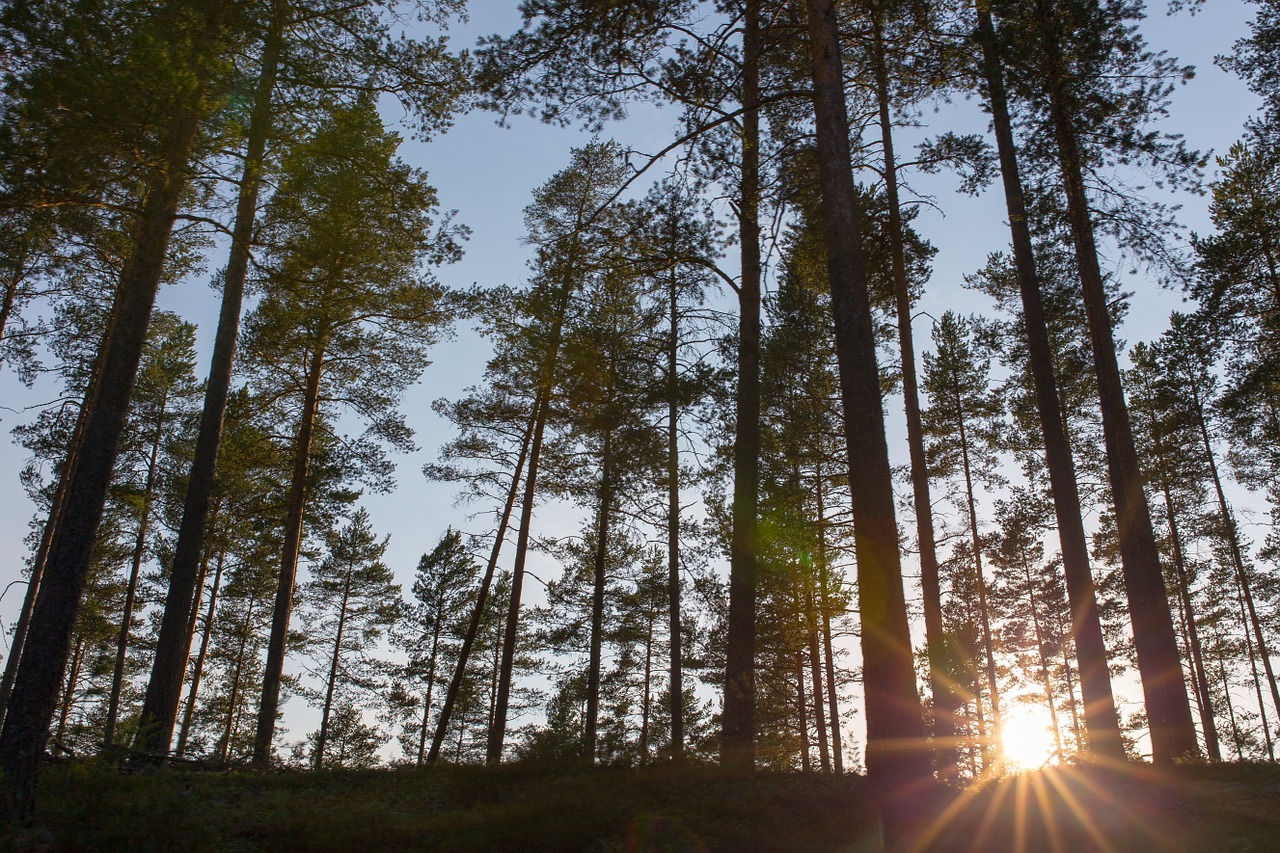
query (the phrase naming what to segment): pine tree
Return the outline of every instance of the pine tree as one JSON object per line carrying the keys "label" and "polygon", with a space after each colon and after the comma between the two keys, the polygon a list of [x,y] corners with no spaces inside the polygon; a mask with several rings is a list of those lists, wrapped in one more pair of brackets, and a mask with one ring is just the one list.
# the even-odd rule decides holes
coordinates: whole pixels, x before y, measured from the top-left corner
{"label": "pine tree", "polygon": [[[392,571],[382,562],[390,537],[378,540],[372,530],[368,513],[362,509],[357,511],[348,524],[326,536],[327,557],[314,568],[311,580],[303,586],[304,633],[323,684],[320,725],[313,739],[312,761],[316,769],[328,766],[344,766],[344,750],[335,757],[325,753],[336,712],[339,726],[356,727],[358,722],[344,722],[347,709],[365,705],[355,698],[373,688],[377,666],[369,647],[401,617],[400,585],[394,583]],[[341,728],[338,740],[346,748]]]}
{"label": "pine tree", "polygon": [[404,668],[405,681],[421,685],[421,701],[414,695],[406,710],[413,712],[414,722],[406,726],[407,734],[417,725],[416,763],[424,763],[435,688],[451,662],[457,659],[456,643],[461,632],[460,616],[475,597],[474,591],[477,568],[463,541],[461,532],[449,528],[431,552],[423,555],[418,565],[412,589],[413,600],[409,605],[397,631],[399,638],[397,645],[408,652],[409,658]]}
{"label": "pine tree", "polygon": [[433,231],[435,196],[422,174],[395,159],[398,137],[385,131],[370,98],[337,110],[313,136],[299,143],[283,166],[283,176],[265,217],[264,298],[248,321],[247,355],[252,376],[282,400],[294,400],[296,427],[281,567],[260,710],[255,762],[264,766],[270,759],[314,446],[324,406],[343,405],[367,419],[371,440],[408,449],[411,432],[395,408],[400,394],[426,368],[428,347],[445,319],[440,288],[419,265],[452,259],[458,252],[450,230]]}

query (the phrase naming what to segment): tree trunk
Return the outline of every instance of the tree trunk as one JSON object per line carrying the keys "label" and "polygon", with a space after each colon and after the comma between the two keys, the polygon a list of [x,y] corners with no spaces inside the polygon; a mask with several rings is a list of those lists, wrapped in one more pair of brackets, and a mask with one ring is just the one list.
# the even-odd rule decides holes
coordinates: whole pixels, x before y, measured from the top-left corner
{"label": "tree trunk", "polygon": [[237,654],[231,689],[229,693],[227,720],[223,736],[219,748],[219,760],[224,763],[228,761],[231,739],[234,733],[240,687],[248,639],[251,633],[251,621],[257,596],[251,593],[246,613],[240,645]]}
{"label": "tree trunk", "polygon": [[1177,521],[1177,516],[1166,467],[1169,461],[1157,421],[1153,415],[1149,425],[1157,458],[1156,464],[1169,527],[1172,555],[1177,581],[1178,596],[1186,630],[1187,644],[1193,672],[1193,682],[1208,754],[1212,761],[1221,761],[1221,750],[1214,717],[1194,608],[1190,593],[1190,580]]}
{"label": "tree trunk", "polygon": [[[1117,361],[1112,327],[1088,204],[1072,107],[1055,51],[1059,51],[1048,20],[1044,21],[1048,60],[1044,68],[1050,93],[1050,110],[1073,244],[1082,287],[1100,402],[1110,484],[1112,489],[1124,579],[1151,736],[1153,760],[1158,766],[1171,766],[1175,760],[1199,753],[1158,554]],[[1047,13],[1041,0],[1041,15]]]}
{"label": "tree trunk", "polygon": [[1252,627],[1255,643],[1259,653],[1276,712],[1280,716],[1280,694],[1270,657],[1269,649],[1255,605],[1249,578],[1240,544],[1238,529],[1223,487],[1209,433],[1203,404],[1197,384],[1191,381],[1188,385],[1196,411],[1197,421],[1218,503],[1234,568],[1248,614],[1248,625]]}
{"label": "tree trunk", "polygon": [[84,656],[85,637],[78,636],[74,645],[74,650],[66,678],[66,685],[62,692],[62,699],[55,736],[55,740],[61,748],[65,735],[65,731],[74,702],[74,695],[75,689],[78,684]]}
{"label": "tree trunk", "polygon": [[1063,568],[1072,615],[1071,633],[1077,649],[1088,748],[1095,756],[1117,761],[1126,760],[1110,680],[1108,661],[1091,571],[1071,448],[1065,432],[1035,259],[995,30],[987,2],[977,2],[979,36],[1006,201],[1031,370],[1063,561]]}
{"label": "tree trunk", "polygon": [[496,567],[509,525],[526,459],[528,455],[540,405],[536,400],[523,437],[519,455],[513,472],[506,502],[502,512],[489,559],[478,591],[472,614],[437,723],[426,762],[431,765],[437,761],[465,673],[467,664],[481,625]]}
{"label": "tree trunk", "polygon": [[321,722],[317,737],[314,764],[316,770],[322,769],[325,749],[327,739],[333,699],[341,656],[342,643],[346,621],[354,562],[349,563],[344,585],[336,634],[327,684]]}
{"label": "tree trunk", "polygon": [[1055,753],[1060,763],[1064,760],[1062,740],[1047,659],[1045,653],[1045,645],[1035,597],[1035,587],[1030,568],[1030,561],[1024,547],[1021,551],[1021,558],[1028,587],[1028,602],[1030,607],[1040,669],[1053,731],[1055,746]]}
{"label": "tree trunk", "polygon": [[512,584],[502,646],[502,653],[492,716],[486,746],[486,764],[499,764],[502,755],[518,632],[520,603],[533,511],[538,469],[549,406],[550,386],[542,388],[535,404],[534,427],[517,541],[517,549],[513,566]]}
{"label": "tree trunk", "polygon": [[1236,592],[1244,629],[1244,637],[1254,686],[1259,708],[1260,721],[1268,757],[1270,761],[1275,762],[1275,752],[1266,711],[1263,690],[1253,645],[1247,623],[1247,614],[1242,591],[1238,584]]}
{"label": "tree trunk", "polygon": [[426,747],[426,736],[429,725],[429,719],[438,658],[439,642],[444,614],[437,612],[433,632],[432,642],[428,668],[427,688],[424,700],[423,715],[419,740],[417,762],[419,766],[424,763]]}
{"label": "tree trunk", "polygon": [[1077,702],[1075,693],[1073,673],[1071,665],[1070,655],[1064,643],[1063,654],[1064,674],[1066,681],[1072,721],[1072,728],[1078,754],[1083,753],[1085,749],[1085,742],[1077,709]]}
{"label": "tree trunk", "polygon": [[733,491],[730,552],[729,603],[726,643],[726,670],[722,716],[721,763],[742,770],[754,765],[755,647],[756,580],[757,570],[760,432],[760,348],[761,274],[759,210],[760,199],[759,118],[761,29],[759,0],[746,0],[743,7],[742,150],[740,198],[738,211],[741,266],[735,431],[733,455]]}
{"label": "tree trunk", "polygon": [[680,763],[684,758],[684,741],[681,608],[681,583],[679,553],[680,501],[679,493],[678,402],[678,352],[679,344],[677,274],[674,265],[670,273],[669,302],[670,336],[667,353],[667,532],[669,655],[669,699],[671,722],[671,747],[673,762]]}
{"label": "tree trunk", "polygon": [[[565,280],[561,284],[557,309],[553,317],[549,345],[540,365],[538,391],[534,404],[532,439],[529,457],[529,467],[521,510],[521,517],[512,575],[512,585],[503,640],[502,656],[492,718],[486,743],[486,763],[493,764],[500,762],[503,749],[519,624],[520,604],[534,506],[538,470],[545,427],[548,418],[558,362],[563,330],[573,289],[573,281]],[[576,237],[574,249],[570,254],[577,257]]]}
{"label": "tree trunk", "polygon": [[820,183],[849,467],[849,484],[853,507],[867,726],[866,762],[871,783],[882,792],[881,815],[888,847],[900,846],[919,814],[918,803],[910,804],[905,793],[930,777],[929,749],[924,735],[921,703],[917,690],[900,564],[892,482],[885,433],[858,207],[852,177],[849,134],[837,24],[832,0],[807,0]]}
{"label": "tree trunk", "polygon": [[193,718],[211,634],[225,558],[226,548],[220,548],[211,589],[199,650],[195,661],[189,690],[177,742],[176,755],[180,758],[184,755]]}
{"label": "tree trunk", "polygon": [[930,685],[933,707],[931,734],[933,738],[936,768],[941,779],[950,779],[956,775],[956,710],[959,698],[947,672],[948,653],[942,618],[940,581],[915,361],[910,290],[906,272],[904,237],[892,129],[888,72],[885,60],[883,23],[877,10],[873,15],[875,81],[883,152],[885,189],[888,204],[890,245],[905,414],[921,576],[921,584]]}
{"label": "tree trunk", "polygon": [[1227,710],[1232,732],[1232,740],[1235,750],[1237,762],[1243,760],[1242,751],[1242,736],[1238,726],[1230,691],[1230,684],[1224,661],[1224,656],[1221,637],[1217,632],[1215,627],[1214,638],[1214,648],[1219,676],[1222,682]]}
{"label": "tree trunk", "polygon": [[827,675],[826,686],[834,770],[837,775],[843,775],[843,750],[840,723],[837,678],[834,659],[831,624],[831,609],[826,538],[825,507],[822,464],[819,459],[815,475],[815,488],[817,523],[817,550],[819,577],[820,608],[826,671]]}
{"label": "tree trunk", "polygon": [[131,566],[118,638],[103,738],[104,750],[113,746],[128,647],[139,577],[145,553],[157,467],[165,417],[166,400],[162,400],[149,455],[142,499],[141,514],[131,559]]}
{"label": "tree trunk", "polygon": [[814,708],[814,724],[817,735],[821,770],[825,773],[831,770],[829,744],[823,710],[822,675],[819,653],[819,642],[816,612],[817,604],[813,590],[812,577],[806,576],[805,580],[806,602],[805,611],[806,629]]}
{"label": "tree trunk", "polygon": [[265,169],[265,151],[272,124],[271,104],[282,47],[282,35],[287,8],[286,0],[271,0],[271,17],[263,44],[262,62],[252,110],[219,317],[206,391],[153,664],[140,717],[136,746],[143,752],[164,753],[169,749],[190,651],[191,635],[186,631],[194,606],[197,570],[200,560],[230,384],[260,187]]}
{"label": "tree trunk", "polygon": [[3,676],[0,680],[0,723],[7,714],[13,684],[30,624],[30,620],[55,531],[64,506],[72,472],[82,443],[90,402],[94,399],[100,372],[101,352],[78,414],[76,422],[59,474],[58,484],[51,501],[49,514],[44,525],[40,542],[33,561],[21,612],[15,625]]}
{"label": "tree trunk", "polygon": [[653,650],[653,621],[651,617],[647,623],[645,653],[644,682],[642,702],[642,716],[639,746],[641,755],[640,763],[645,766],[649,761],[649,738],[651,707],[652,664]]}
{"label": "tree trunk", "polygon": [[285,524],[280,576],[275,599],[255,739],[253,761],[255,766],[265,768],[270,762],[280,693],[289,622],[292,609],[302,531],[313,431],[319,404],[319,389],[322,373],[325,341],[321,340],[311,355],[299,425],[294,446],[293,468]]}
{"label": "tree trunk", "polygon": [[810,754],[810,747],[807,710],[808,704],[804,683],[803,651],[797,648],[794,653],[794,673],[796,681],[796,704],[798,719],[798,730],[800,742],[801,770],[805,773],[810,772],[812,768]]}
{"label": "tree trunk", "polygon": [[593,764],[595,760],[600,697],[607,546],[610,529],[610,516],[613,499],[612,480],[614,460],[612,450],[612,430],[607,428],[604,432],[601,459],[601,480],[599,489],[596,543],[593,564],[593,584],[586,715],[582,757],[586,763]]}
{"label": "tree trunk", "polygon": [[952,388],[956,411],[972,547],[985,661],[985,672],[990,696],[991,720],[990,738],[983,741],[984,765],[991,766],[991,758],[1002,753],[1002,726],[997,675],[982,557],[982,544],[978,526],[964,412],[957,386]]}
{"label": "tree trunk", "polygon": [[102,363],[102,378],[86,422],[84,441],[71,475],[66,502],[51,544],[48,561],[39,590],[0,741],[0,824],[12,825],[31,813],[37,773],[70,647],[71,633],[86,577],[159,283],[178,206],[188,182],[188,167],[195,137],[206,110],[205,93],[212,57],[218,54],[226,0],[213,0],[205,5],[204,25],[193,46],[194,81],[177,108],[155,156],[156,167],[147,180],[146,199],[137,224],[137,240],[123,271]]}

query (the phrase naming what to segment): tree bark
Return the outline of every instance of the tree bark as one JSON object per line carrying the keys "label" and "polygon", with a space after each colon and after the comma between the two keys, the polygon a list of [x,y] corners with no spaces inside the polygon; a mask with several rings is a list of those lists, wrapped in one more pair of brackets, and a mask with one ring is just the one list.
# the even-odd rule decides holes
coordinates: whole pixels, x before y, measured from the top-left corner
{"label": "tree bark", "polygon": [[1036,639],[1038,660],[1049,713],[1051,719],[1055,745],[1055,752],[1060,763],[1064,760],[1062,740],[1048,663],[1045,653],[1045,645],[1035,595],[1035,587],[1030,568],[1030,562],[1024,548],[1021,550],[1021,557],[1028,589],[1028,602],[1031,612],[1034,634]]}
{"label": "tree bark", "polygon": [[1207,752],[1212,761],[1221,761],[1221,751],[1203,659],[1203,653],[1193,604],[1190,594],[1190,581],[1177,520],[1177,515],[1167,471],[1169,460],[1157,419],[1152,415],[1149,426],[1157,459],[1156,464],[1169,527],[1172,555],[1177,581],[1178,596],[1186,630],[1187,645],[1192,664],[1193,680]]}
{"label": "tree bark", "polygon": [[189,691],[179,732],[175,754],[180,758],[184,755],[193,718],[213,624],[226,551],[224,546],[219,552],[207,610],[200,645],[194,665]]}
{"label": "tree bark", "polygon": [[1270,761],[1275,762],[1275,750],[1267,716],[1261,678],[1259,674],[1254,648],[1247,623],[1247,613],[1242,589],[1239,584],[1237,576],[1237,600],[1244,625],[1244,637],[1254,686],[1259,708],[1259,718],[1264,737],[1267,754]]}
{"label": "tree bark", "polygon": [[988,0],[980,0],[977,7],[984,78],[987,83],[1011,234],[1015,267],[1023,310],[1024,328],[1056,518],[1072,620],[1071,632],[1077,651],[1088,749],[1096,756],[1115,761],[1126,760],[1110,681],[1108,660],[1091,572],[1072,453],[1065,431],[1032,242],[1004,82],[1002,66]]}
{"label": "tree bark", "polygon": [[431,651],[429,659],[427,685],[423,707],[423,714],[418,749],[417,763],[421,766],[424,762],[426,751],[426,737],[429,725],[430,712],[436,673],[440,636],[442,628],[443,613],[437,612],[433,631]]}
{"label": "tree bark", "polygon": [[517,549],[513,566],[512,585],[503,637],[502,652],[492,718],[489,729],[486,748],[486,764],[497,764],[501,760],[513,673],[518,631],[521,594],[528,548],[538,471],[549,404],[550,386],[542,389],[535,403],[535,417],[528,471],[522,503],[520,525],[517,538]]}
{"label": "tree bark", "polygon": [[163,401],[155,428],[145,479],[140,518],[133,548],[125,601],[117,641],[117,645],[103,738],[103,749],[112,748],[118,718],[120,697],[123,685],[124,672],[139,578],[145,553],[158,460],[163,430],[165,405]]}
{"label": "tree bark", "polygon": [[84,441],[71,475],[67,499],[51,545],[47,566],[33,607],[31,623],[0,739],[0,825],[17,823],[31,813],[38,765],[46,740],[70,646],[72,628],[89,568],[92,550],[103,508],[178,207],[188,181],[188,167],[196,134],[206,110],[205,96],[211,56],[217,54],[227,2],[215,0],[204,5],[204,19],[193,46],[195,82],[179,103],[157,151],[155,171],[147,178],[146,199],[138,222],[137,241],[123,271],[112,324],[105,343],[102,378],[86,422]]}
{"label": "tree bark", "polygon": [[1249,624],[1252,628],[1276,713],[1280,716],[1280,694],[1270,657],[1269,649],[1255,605],[1249,578],[1240,544],[1238,529],[1230,506],[1226,498],[1210,437],[1203,403],[1196,382],[1191,382],[1186,384],[1192,395],[1192,402],[1195,407],[1198,426],[1224,526],[1228,545],[1237,578],[1247,610]]}
{"label": "tree bark", "polygon": [[873,15],[875,82],[883,153],[885,190],[888,204],[890,245],[910,468],[918,545],[930,688],[933,701],[932,734],[936,768],[940,778],[949,779],[956,775],[956,710],[961,702],[947,672],[948,647],[942,619],[941,588],[933,521],[932,505],[924,443],[912,327],[912,307],[906,269],[903,225],[893,141],[888,73],[884,49],[883,23],[877,10]]}
{"label": "tree bark", "polygon": [[840,724],[838,692],[831,627],[831,604],[826,537],[825,507],[822,463],[819,459],[815,475],[815,488],[817,523],[817,551],[819,575],[820,608],[826,673],[826,691],[830,724],[834,772],[838,775],[843,775],[843,750]]}
{"label": "tree bark", "polygon": [[[567,279],[561,283],[556,312],[553,316],[549,346],[539,366],[538,391],[534,404],[532,439],[529,457],[529,467],[522,503],[520,524],[512,575],[512,585],[503,640],[501,660],[493,714],[486,743],[486,764],[496,764],[500,762],[503,749],[518,634],[521,595],[530,536],[538,471],[546,423],[548,419],[564,326],[574,283]],[[575,245],[570,257],[576,257],[578,248],[575,236]]]}
{"label": "tree bark", "polygon": [[853,507],[867,726],[866,760],[870,781],[885,795],[879,804],[888,848],[902,845],[918,815],[908,802],[907,792],[930,778],[930,758],[917,691],[900,564],[891,471],[889,466],[864,257],[862,252],[860,217],[852,176],[849,135],[837,25],[833,0],[807,0],[820,184],[849,468],[849,484]]}
{"label": "tree bark", "polygon": [[793,666],[796,683],[796,705],[798,720],[798,729],[800,744],[801,770],[806,774],[812,770],[808,728],[808,701],[804,684],[803,650],[798,648],[794,651],[794,662]]}
{"label": "tree bark", "polygon": [[83,440],[88,411],[95,396],[100,373],[101,352],[79,411],[74,429],[59,474],[59,480],[50,504],[50,511],[43,528],[41,539],[33,561],[21,612],[15,625],[3,676],[0,680],[0,723],[7,713],[13,684],[30,624],[30,620],[53,538],[65,501],[76,459]]}
{"label": "tree bark", "polygon": [[[1054,24],[1044,19],[1044,30],[1048,46],[1045,73],[1050,95],[1049,106],[1075,255],[1083,293],[1101,409],[1110,483],[1114,500],[1122,567],[1151,737],[1153,760],[1158,766],[1171,766],[1176,760],[1199,753],[1157,549],[1117,361],[1114,338],[1089,209],[1073,109],[1063,73],[1058,64]],[[1041,0],[1041,15],[1047,13]]]}
{"label": "tree bark", "polygon": [[667,532],[669,661],[669,700],[671,723],[671,747],[673,762],[680,763],[684,758],[684,715],[682,659],[681,600],[681,583],[679,553],[679,527],[680,523],[678,421],[678,355],[679,343],[677,273],[674,264],[670,272],[669,295],[669,312],[670,334],[667,351]]}
{"label": "tree bark", "polygon": [[599,488],[596,545],[593,562],[593,587],[585,728],[582,752],[586,764],[594,764],[595,757],[600,699],[606,571],[607,543],[610,530],[610,517],[613,500],[613,473],[612,430],[605,429],[601,458],[601,480]]}
{"label": "tree bark", "polygon": [[263,177],[266,145],[272,126],[271,104],[281,53],[282,34],[287,7],[285,0],[272,0],[269,28],[263,43],[262,63],[251,114],[228,263],[223,283],[223,294],[201,418],[155,654],[141,714],[136,745],[141,751],[155,754],[169,751],[192,638],[186,630],[192,610],[198,569],[212,492],[239,329],[239,324],[261,182]]}
{"label": "tree bark", "polygon": [[760,193],[759,121],[761,28],[759,0],[746,0],[743,7],[742,133],[741,185],[738,211],[741,270],[739,289],[739,328],[733,476],[732,527],[730,547],[729,604],[726,644],[726,669],[722,719],[721,764],[743,770],[754,765],[755,629],[759,484],[760,427],[760,351],[761,271],[759,215]]}
{"label": "tree bark", "polygon": [[76,638],[74,649],[66,677],[66,685],[62,692],[61,708],[58,715],[58,723],[55,735],[55,740],[61,747],[65,736],[65,731],[74,702],[75,689],[78,684],[84,657],[85,639],[82,634]]}
{"label": "tree bark", "polygon": [[983,741],[984,765],[991,766],[991,758],[1002,753],[1002,726],[997,675],[982,557],[982,544],[978,525],[965,418],[958,387],[952,387],[957,416],[957,428],[960,444],[977,590],[980,623],[985,661],[985,673],[990,696],[991,720],[991,735]]}
{"label": "tree bark", "polygon": [[224,763],[228,761],[231,739],[234,732],[241,681],[248,640],[252,630],[251,623],[254,606],[257,600],[256,594],[251,593],[247,608],[230,691],[228,697],[228,707],[227,720],[223,736],[219,745],[218,754],[219,760]]}
{"label": "tree bark", "polygon": [[333,699],[341,656],[341,646],[345,628],[354,562],[348,564],[340,607],[339,618],[323,708],[321,724],[317,735],[316,752],[313,767],[317,770],[322,769],[331,713]]}
{"label": "tree bark", "polygon": [[819,642],[816,611],[817,605],[811,577],[805,576],[805,626],[812,686],[812,696],[814,707],[814,724],[817,735],[821,770],[825,773],[831,771],[831,762],[826,723],[824,718],[822,689],[823,683],[819,651]]}
{"label": "tree bark", "polygon": [[294,447],[293,469],[285,524],[280,576],[276,594],[255,737],[253,764],[258,767],[269,766],[277,716],[288,630],[292,607],[302,533],[311,448],[315,421],[319,404],[319,389],[322,373],[325,342],[321,340],[316,346],[309,363],[300,421]]}
{"label": "tree bark", "polygon": [[480,628],[497,564],[517,495],[526,459],[528,455],[541,403],[535,402],[525,432],[504,507],[502,512],[489,559],[478,591],[472,614],[437,723],[426,762],[431,765],[437,761],[465,673],[467,664]]}

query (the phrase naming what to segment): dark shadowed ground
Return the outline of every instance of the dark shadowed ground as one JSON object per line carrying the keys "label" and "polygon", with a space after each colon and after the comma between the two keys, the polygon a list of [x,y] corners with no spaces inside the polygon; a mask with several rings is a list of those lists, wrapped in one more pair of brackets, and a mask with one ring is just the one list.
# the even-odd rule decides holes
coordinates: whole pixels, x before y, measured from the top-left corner
{"label": "dark shadowed ground", "polygon": [[[711,768],[584,769],[532,767],[409,769],[311,773],[173,770],[124,773],[85,762],[49,767],[42,780],[36,825],[3,838],[3,849],[55,851],[347,850],[518,851],[872,851],[880,849],[867,783],[862,778],[772,773],[742,776]],[[1145,767],[1116,771],[1062,767],[995,780],[959,793],[939,791],[920,799],[917,851],[1207,851],[1280,851],[1280,768],[1260,765],[1190,766],[1162,776]]]}

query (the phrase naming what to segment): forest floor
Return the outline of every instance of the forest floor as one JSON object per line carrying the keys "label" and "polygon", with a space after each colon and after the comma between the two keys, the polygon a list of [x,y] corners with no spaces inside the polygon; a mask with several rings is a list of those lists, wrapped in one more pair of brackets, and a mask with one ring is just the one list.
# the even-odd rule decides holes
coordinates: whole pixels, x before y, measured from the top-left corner
{"label": "forest floor", "polygon": [[[654,851],[850,851],[880,850],[870,790],[863,777],[789,773],[736,774],[713,767],[606,769],[512,766],[319,772],[276,772],[164,770],[121,773],[86,761],[48,767],[41,780],[34,825],[0,838],[0,849],[28,851],[293,851],[591,851],[600,853]],[[1005,851],[1207,851],[1280,851],[1280,767],[1259,765],[1188,765],[1164,775],[1143,766],[1108,772],[1095,769],[1056,768],[1010,776],[964,789],[923,792],[911,802],[921,821],[913,851]]]}

